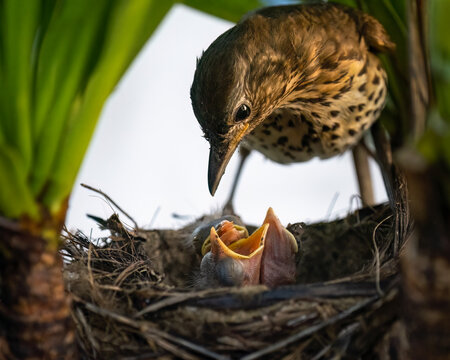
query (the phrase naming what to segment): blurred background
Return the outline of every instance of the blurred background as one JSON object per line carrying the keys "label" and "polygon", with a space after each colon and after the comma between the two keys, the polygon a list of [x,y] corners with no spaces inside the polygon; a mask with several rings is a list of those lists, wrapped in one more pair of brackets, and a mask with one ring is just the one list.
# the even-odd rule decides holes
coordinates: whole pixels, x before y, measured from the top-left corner
{"label": "blurred background", "polygon": [[[66,226],[71,230],[78,229],[95,237],[101,234],[94,222],[86,217],[87,213],[106,218],[114,212],[113,207],[100,196],[80,186],[82,182],[104,191],[135,219],[141,227],[177,228],[201,215],[219,210],[227,199],[236,170],[238,157],[236,152],[214,198],[208,193],[207,170],[209,147],[193,114],[189,94],[197,59],[210,43],[233,24],[182,5],[175,5],[138,56],[109,99],[103,111],[71,196]],[[247,162],[235,198],[235,210],[246,222],[257,224],[263,220],[267,207],[272,206],[284,224],[301,221],[308,222],[334,219],[360,206],[356,179],[350,152],[330,160],[317,160],[289,165],[277,165],[258,153],[252,153]],[[371,166],[377,202],[386,201],[386,196],[378,168],[372,160]],[[128,219],[121,217],[126,224]]]}

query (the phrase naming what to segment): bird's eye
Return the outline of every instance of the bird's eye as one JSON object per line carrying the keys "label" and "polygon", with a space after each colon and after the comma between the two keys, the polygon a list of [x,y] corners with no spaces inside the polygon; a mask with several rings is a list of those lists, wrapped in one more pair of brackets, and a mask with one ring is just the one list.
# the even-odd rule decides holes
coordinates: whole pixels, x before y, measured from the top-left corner
{"label": "bird's eye", "polygon": [[235,118],[236,123],[244,120],[250,116],[251,111],[249,106],[245,104],[243,104],[237,109],[236,113]]}

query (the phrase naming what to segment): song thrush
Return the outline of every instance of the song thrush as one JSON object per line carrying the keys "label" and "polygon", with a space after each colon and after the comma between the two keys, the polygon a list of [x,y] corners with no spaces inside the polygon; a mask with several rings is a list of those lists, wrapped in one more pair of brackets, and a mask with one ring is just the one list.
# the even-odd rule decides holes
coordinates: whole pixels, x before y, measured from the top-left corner
{"label": "song thrush", "polygon": [[374,18],[356,9],[329,3],[268,7],[247,15],[236,25],[217,38],[198,60],[191,91],[191,98],[194,112],[210,145],[208,177],[209,190],[213,196],[231,157],[239,144],[248,150],[255,149],[277,163],[289,163],[306,161],[316,156],[323,159],[336,155],[355,145],[378,117],[384,105],[386,94],[386,74],[376,53],[393,50],[394,46],[382,25]]}

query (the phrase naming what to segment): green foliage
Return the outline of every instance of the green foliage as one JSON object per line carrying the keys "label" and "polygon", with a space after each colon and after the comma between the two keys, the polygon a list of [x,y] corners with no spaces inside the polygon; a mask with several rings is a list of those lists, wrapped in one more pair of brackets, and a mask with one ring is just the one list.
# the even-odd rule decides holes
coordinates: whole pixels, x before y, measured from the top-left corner
{"label": "green foliage", "polygon": [[394,54],[384,55],[382,57],[383,64],[387,72],[389,81],[388,86],[389,99],[382,117],[382,121],[391,131],[399,136],[405,137],[409,130],[409,125],[410,121],[409,117],[410,111],[409,112],[410,95],[408,91],[405,91],[409,85],[408,46],[408,35],[407,22],[406,1],[384,0],[375,2],[370,0],[365,0],[363,3],[363,10],[370,14],[382,23],[392,40],[397,45]]}
{"label": "green foliage", "polygon": [[408,35],[407,22],[406,1],[388,0],[381,0],[377,1],[369,0],[335,0],[333,1],[357,8],[375,17],[384,27],[388,33],[391,39],[396,45],[396,51],[392,54],[384,54],[380,55],[382,61],[388,75],[388,98],[385,109],[381,115],[381,119],[392,135],[394,133],[396,137],[403,136],[408,132],[409,125],[409,92],[404,90],[409,87],[408,78],[409,80],[408,52]]}
{"label": "green foliage", "polygon": [[15,218],[27,215],[37,219],[40,206],[56,213],[64,200],[68,197],[104,102],[112,91],[129,65],[171,6],[173,1],[139,0],[78,0],[74,1],[54,0],[0,0],[0,116],[0,215]]}
{"label": "green foliage", "polygon": [[213,1],[203,0],[183,0],[179,1],[186,5],[218,17],[234,22],[238,22],[241,17],[246,13],[251,10],[262,7],[264,5],[264,1],[260,0],[217,0]]}
{"label": "green foliage", "polygon": [[450,2],[447,0],[434,0],[429,2],[429,19],[428,21],[430,29],[429,37],[431,68],[432,76],[438,109],[443,119],[450,125],[450,36],[450,23],[448,19],[450,12]]}
{"label": "green foliage", "polygon": [[450,34],[450,24],[448,20],[448,15],[450,12],[450,2],[446,0],[434,0],[429,2],[429,38],[428,36],[430,57],[431,75],[434,93],[434,100],[431,104],[431,109],[428,119],[428,127],[423,137],[419,143],[419,149],[428,161],[432,163],[437,164],[449,171],[450,167],[450,39],[448,35]]}

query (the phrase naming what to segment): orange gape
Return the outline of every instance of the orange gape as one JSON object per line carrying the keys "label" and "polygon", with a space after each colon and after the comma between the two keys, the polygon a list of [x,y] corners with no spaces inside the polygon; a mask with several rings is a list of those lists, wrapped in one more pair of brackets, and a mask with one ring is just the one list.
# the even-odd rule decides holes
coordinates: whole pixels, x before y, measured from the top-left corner
{"label": "orange gape", "polygon": [[235,226],[234,223],[226,220],[224,220],[220,225],[218,228],[217,233],[221,239],[224,244],[228,246],[232,244],[234,242],[238,240],[239,240],[245,236],[242,231],[238,230]]}
{"label": "orange gape", "polygon": [[296,275],[296,270],[295,255],[298,251],[298,245],[293,235],[285,228],[282,225],[272,208],[269,208],[265,217],[264,224],[269,224],[269,226],[264,247],[264,251],[262,256],[260,272],[260,282],[270,287],[294,283]]}
{"label": "orange gape", "polygon": [[260,269],[262,252],[264,247],[263,242],[269,225],[264,225],[253,233],[251,236],[242,238],[233,242],[228,246],[224,243],[217,233],[214,227],[211,228],[210,240],[211,242],[211,252],[205,255],[202,261],[213,261],[214,276],[219,284],[224,285],[236,285],[240,286],[251,285],[255,285],[260,283]]}
{"label": "orange gape", "polygon": [[201,272],[203,283],[210,286],[218,285],[235,286],[240,286],[262,284],[272,287],[295,282],[296,267],[295,262],[295,254],[298,250],[297,243],[292,234],[281,225],[273,210],[269,208],[262,226],[255,231],[252,235],[248,236],[246,229],[226,220],[220,223],[217,230],[212,226],[210,236],[206,242],[210,242],[209,246],[203,246],[207,251],[202,261]]}

